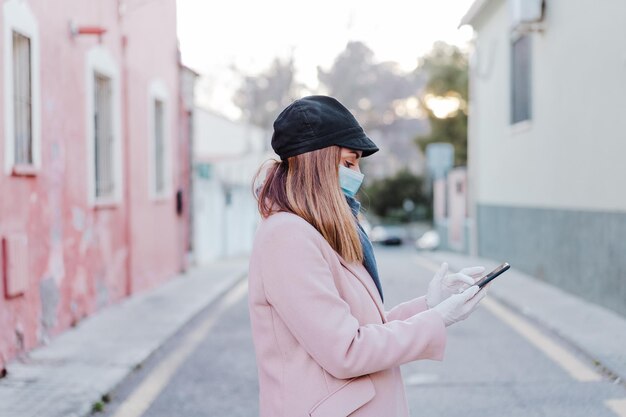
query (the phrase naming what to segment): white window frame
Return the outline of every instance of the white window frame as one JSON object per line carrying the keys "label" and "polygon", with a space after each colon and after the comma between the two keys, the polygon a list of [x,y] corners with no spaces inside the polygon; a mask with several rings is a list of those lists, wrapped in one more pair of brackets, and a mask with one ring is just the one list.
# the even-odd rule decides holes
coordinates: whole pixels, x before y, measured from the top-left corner
{"label": "white window frame", "polygon": [[[172,196],[173,183],[172,153],[171,116],[170,118],[171,108],[168,89],[164,81],[160,79],[155,79],[149,84],[148,95],[148,147],[149,161],[148,165],[149,171],[148,176],[149,182],[150,198],[155,201],[169,200]],[[159,192],[156,188],[156,172],[155,125],[155,101],[159,100],[163,106],[163,155],[164,183],[163,190]]]}
{"label": "white window frame", "polygon": [[[509,60],[509,92],[510,96],[509,103],[509,128],[512,133],[518,133],[526,131],[531,128],[533,119],[533,100],[534,96],[533,91],[533,76],[532,72],[533,68],[533,45],[532,32],[524,31],[513,31],[509,43],[509,49],[510,53]],[[513,121],[514,99],[515,90],[513,72],[514,71],[513,64],[514,44],[523,37],[526,37],[528,44],[529,51],[528,51],[530,63],[529,67],[528,82],[529,95],[527,103],[528,107],[528,117],[521,120]]]}
{"label": "white window frame", "polygon": [[[91,207],[98,207],[115,206],[120,204],[122,200],[123,184],[123,157],[122,153],[120,73],[118,65],[110,52],[102,46],[95,46],[87,52],[85,77],[86,87],[86,110],[85,114],[86,132],[87,166],[88,178],[87,182],[88,192],[88,202]],[[113,164],[113,173],[114,189],[111,196],[105,198],[96,196],[95,159],[95,128],[93,119],[95,108],[95,77],[98,73],[110,79],[112,91],[112,98]]]}
{"label": "white window frame", "polygon": [[[3,5],[3,22],[4,54],[3,58],[4,66],[4,136],[5,140],[4,171],[6,175],[36,175],[41,169],[42,162],[41,151],[41,106],[40,83],[40,53],[39,30],[37,20],[26,2],[21,0],[6,0]],[[28,37],[30,41],[31,93],[32,153],[32,164],[16,164],[15,155],[13,89],[13,32],[17,32],[22,35]]]}

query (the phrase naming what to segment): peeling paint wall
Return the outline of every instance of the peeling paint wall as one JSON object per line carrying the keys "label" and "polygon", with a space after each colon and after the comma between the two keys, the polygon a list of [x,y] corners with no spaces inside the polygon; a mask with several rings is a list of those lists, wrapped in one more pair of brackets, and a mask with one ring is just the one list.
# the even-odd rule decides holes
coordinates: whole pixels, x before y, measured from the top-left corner
{"label": "peeling paint wall", "polygon": [[[0,239],[11,234],[26,236],[28,241],[27,286],[23,294],[9,298],[5,297],[4,278],[0,282],[0,368],[8,361],[49,340],[93,313],[134,293],[153,287],[171,278],[185,266],[190,215],[176,213],[176,191],[181,188],[188,208],[188,149],[187,112],[180,111],[180,97],[175,0],[154,2],[135,9],[119,9],[117,0],[4,0],[0,5],[12,2],[24,4],[35,17],[39,33],[40,86],[41,138],[41,168],[33,175],[15,175],[5,171],[5,144],[9,139],[0,128]],[[89,203],[88,145],[90,140],[87,125],[90,116],[87,109],[87,53],[98,45],[113,58],[120,76],[121,92],[122,192],[121,202],[96,208]],[[149,84],[158,79],[168,93],[167,124],[171,163],[169,175],[172,186],[168,193],[155,200],[150,194],[150,161]],[[79,26],[98,26],[107,30],[102,37],[83,35],[71,37],[68,25],[70,21]],[[5,123],[5,78],[3,73],[0,78],[0,127]],[[4,56],[5,41],[4,31],[0,31],[0,56]],[[0,256],[0,272],[8,261]]]}

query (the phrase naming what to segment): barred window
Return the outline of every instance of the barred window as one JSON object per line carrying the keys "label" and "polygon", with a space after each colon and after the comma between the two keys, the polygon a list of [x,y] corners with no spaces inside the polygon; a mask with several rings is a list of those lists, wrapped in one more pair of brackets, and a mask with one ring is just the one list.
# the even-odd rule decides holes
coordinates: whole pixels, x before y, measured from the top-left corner
{"label": "barred window", "polygon": [[94,107],[94,122],[95,176],[95,184],[96,198],[106,198],[113,197],[114,189],[114,161],[113,146],[112,95],[112,83],[110,78],[96,73],[94,83],[95,88]]}
{"label": "barred window", "polygon": [[513,124],[531,119],[532,112],[531,99],[532,98],[531,91],[532,87],[531,82],[531,40],[529,34],[524,34],[513,40],[511,51],[511,124]]}
{"label": "barred window", "polygon": [[164,121],[164,105],[163,101],[156,99],[158,100],[154,100],[154,147],[155,155],[154,153],[155,163],[155,190],[157,194],[161,193],[165,191],[165,164]]}
{"label": "barred window", "polygon": [[33,148],[32,103],[31,76],[32,72],[31,53],[31,43],[30,38],[13,31],[13,98],[14,120],[14,152],[15,164],[26,164],[28,165],[33,163]]}

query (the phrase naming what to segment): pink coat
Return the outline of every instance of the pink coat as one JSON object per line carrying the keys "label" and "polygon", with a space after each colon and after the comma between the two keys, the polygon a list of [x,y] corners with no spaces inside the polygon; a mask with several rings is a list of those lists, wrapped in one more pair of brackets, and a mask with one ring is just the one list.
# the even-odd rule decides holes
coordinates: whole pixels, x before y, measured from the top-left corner
{"label": "pink coat", "polygon": [[342,417],[346,416],[371,417],[408,417],[409,413],[399,365],[419,359],[442,360],[446,339],[445,327],[440,315],[427,308],[423,297],[406,302],[386,312],[372,278],[361,264],[348,263],[336,253],[317,230],[299,216],[287,213],[277,213],[262,221],[257,233],[250,262],[249,281],[249,307],[259,376],[261,417]]}

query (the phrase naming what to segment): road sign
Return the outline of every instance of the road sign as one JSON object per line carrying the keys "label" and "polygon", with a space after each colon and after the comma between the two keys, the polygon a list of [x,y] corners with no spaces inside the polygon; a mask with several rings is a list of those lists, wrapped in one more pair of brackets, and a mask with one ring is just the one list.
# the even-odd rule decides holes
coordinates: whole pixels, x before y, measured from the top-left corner
{"label": "road sign", "polygon": [[454,155],[454,149],[452,145],[448,143],[432,143],[426,146],[426,155],[428,172],[432,180],[443,178],[447,175],[448,171],[453,167]]}

